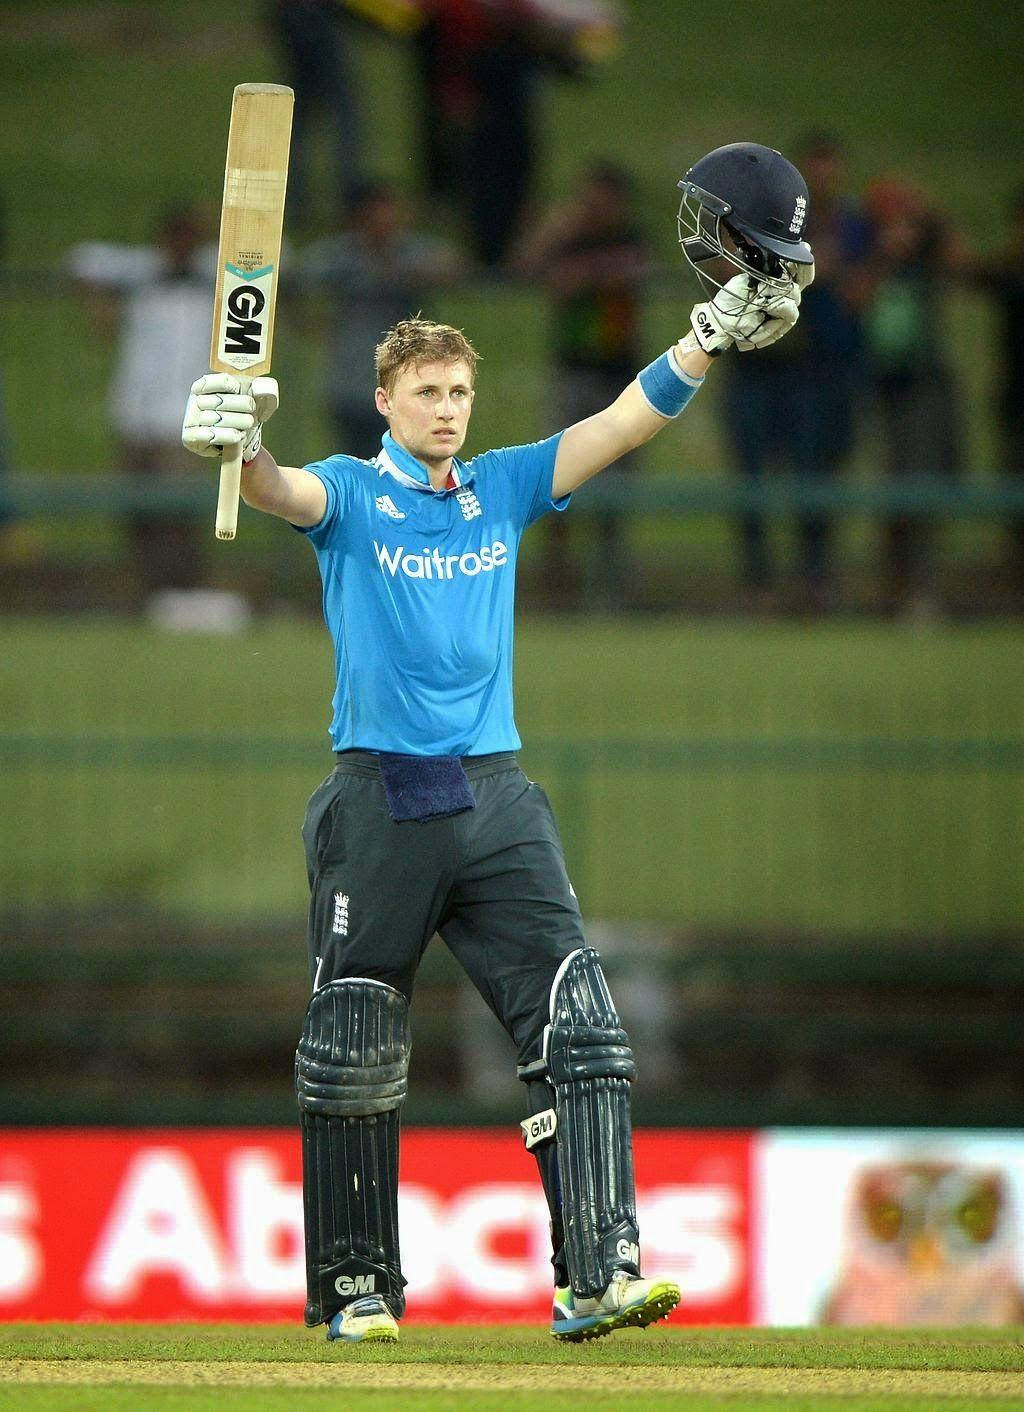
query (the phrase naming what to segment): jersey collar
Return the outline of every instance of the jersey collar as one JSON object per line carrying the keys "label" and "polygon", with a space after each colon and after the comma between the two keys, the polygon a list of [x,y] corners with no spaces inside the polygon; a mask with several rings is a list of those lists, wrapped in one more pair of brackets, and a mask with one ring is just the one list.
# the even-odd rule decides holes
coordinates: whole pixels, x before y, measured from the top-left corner
{"label": "jersey collar", "polygon": [[436,492],[430,483],[427,468],[409,452],[395,441],[390,432],[386,431],[382,438],[382,448],[375,459],[379,475],[389,474],[401,484],[419,491],[441,495],[471,484],[473,478],[468,472],[465,464],[454,457],[447,485]]}

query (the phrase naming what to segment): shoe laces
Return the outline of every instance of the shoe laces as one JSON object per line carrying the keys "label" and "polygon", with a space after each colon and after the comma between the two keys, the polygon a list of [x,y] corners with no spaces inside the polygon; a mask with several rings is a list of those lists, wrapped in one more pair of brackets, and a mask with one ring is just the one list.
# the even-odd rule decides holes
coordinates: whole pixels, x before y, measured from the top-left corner
{"label": "shoe laces", "polygon": [[637,1277],[629,1271],[622,1269],[616,1269],[612,1273],[609,1283],[601,1297],[602,1302],[606,1302],[610,1299],[616,1305],[624,1300],[626,1286],[636,1282]]}
{"label": "shoe laces", "polygon": [[384,1314],[388,1312],[383,1299],[377,1296],[369,1296],[355,1301],[347,1306],[346,1312],[357,1317],[362,1317],[374,1314]]}

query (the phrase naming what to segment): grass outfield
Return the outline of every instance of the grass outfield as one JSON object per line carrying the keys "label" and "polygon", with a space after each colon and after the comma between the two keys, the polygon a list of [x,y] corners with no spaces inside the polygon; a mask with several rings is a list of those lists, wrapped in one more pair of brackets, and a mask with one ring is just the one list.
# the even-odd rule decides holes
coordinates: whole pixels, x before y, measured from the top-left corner
{"label": "grass outfield", "polygon": [[[741,927],[788,927],[850,933],[900,930],[951,936],[1013,930],[1024,913],[1024,876],[1009,840],[1018,837],[1024,813],[1020,700],[1024,699],[1024,664],[1019,626],[992,624],[913,631],[894,625],[788,625],[523,619],[517,643],[517,696],[524,765],[551,794],[587,915]],[[331,669],[329,642],[316,622],[266,623],[231,639],[170,635],[124,621],[6,619],[0,630],[0,813],[19,822],[0,855],[0,897],[52,905],[52,858],[61,857],[61,899],[68,905],[137,904],[220,918],[301,914],[306,888],[296,833],[305,799],[331,762],[325,733]],[[643,841],[622,867],[623,839]]]}
{"label": "grass outfield", "polygon": [[835,1405],[844,1409],[965,1409],[983,1406],[1024,1407],[1024,1354],[1020,1329],[927,1331],[855,1330],[701,1330],[661,1328],[623,1333],[583,1346],[562,1347],[539,1328],[408,1326],[396,1347],[339,1348],[302,1329],[219,1325],[125,1326],[121,1325],[0,1325],[0,1408],[115,1410],[143,1409],[242,1412],[338,1408],[340,1394],[375,1412],[416,1412],[457,1407],[460,1412],[505,1412],[511,1401],[521,1412],[541,1412],[585,1398],[588,1412],[666,1412],[670,1409],[813,1409]]}

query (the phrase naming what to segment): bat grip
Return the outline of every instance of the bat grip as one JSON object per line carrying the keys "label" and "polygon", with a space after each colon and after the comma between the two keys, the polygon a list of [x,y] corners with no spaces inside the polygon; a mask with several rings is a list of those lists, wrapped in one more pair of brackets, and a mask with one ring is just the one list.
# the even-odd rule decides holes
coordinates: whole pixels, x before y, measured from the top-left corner
{"label": "bat grip", "polygon": [[242,461],[242,449],[240,441],[236,447],[225,448],[221,463],[215,530],[216,538],[223,540],[233,540],[236,534]]}

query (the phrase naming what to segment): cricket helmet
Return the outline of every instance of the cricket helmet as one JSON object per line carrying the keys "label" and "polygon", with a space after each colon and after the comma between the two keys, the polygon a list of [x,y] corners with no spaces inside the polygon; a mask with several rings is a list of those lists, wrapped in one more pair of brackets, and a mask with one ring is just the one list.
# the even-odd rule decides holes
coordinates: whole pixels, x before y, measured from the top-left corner
{"label": "cricket helmet", "polygon": [[679,240],[685,256],[700,278],[720,287],[723,283],[707,267],[707,262],[725,259],[728,265],[752,276],[763,286],[783,288],[793,280],[801,289],[811,283],[815,269],[810,245],[801,237],[808,212],[808,188],[798,169],[777,151],[755,143],[733,143],[715,149],[695,163],[677,184],[683,193],[678,214]]}

